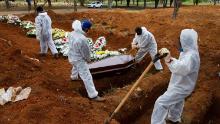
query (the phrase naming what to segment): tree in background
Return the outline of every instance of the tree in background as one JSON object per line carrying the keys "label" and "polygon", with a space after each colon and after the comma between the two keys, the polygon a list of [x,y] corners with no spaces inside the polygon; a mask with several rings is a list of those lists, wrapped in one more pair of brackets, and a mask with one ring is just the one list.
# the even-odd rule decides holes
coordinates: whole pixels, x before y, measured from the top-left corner
{"label": "tree in background", "polygon": [[127,7],[131,6],[130,5],[130,0],[126,0],[127,2]]}
{"label": "tree in background", "polygon": [[108,8],[111,9],[112,7],[112,3],[113,1],[112,0],[108,0]]}
{"label": "tree in background", "polygon": [[159,3],[159,0],[155,0],[155,8],[157,8]]}
{"label": "tree in background", "polygon": [[199,1],[200,0],[193,0],[193,4],[196,5],[198,5]]}
{"label": "tree in background", "polygon": [[5,0],[6,8],[9,9],[10,7],[10,5],[9,0]]}
{"label": "tree in background", "polygon": [[28,10],[30,13],[31,9],[31,0],[26,0],[28,6]]}
{"label": "tree in background", "polygon": [[48,1],[48,6],[51,7],[52,7],[51,0],[45,0]]}
{"label": "tree in background", "polygon": [[146,4],[147,0],[144,0],[144,8],[146,8]]}
{"label": "tree in background", "polygon": [[218,1],[219,4],[220,0],[215,0],[213,0],[215,6],[217,2]]}
{"label": "tree in background", "polygon": [[80,6],[84,6],[85,0],[79,0],[80,2]]}
{"label": "tree in background", "polygon": [[[52,7],[51,0],[44,0],[44,4],[42,6],[44,7],[48,2],[48,7],[51,8]],[[34,4],[35,8],[36,8],[38,1],[37,2],[34,0]],[[35,6],[35,4],[36,4],[36,5]]]}
{"label": "tree in background", "polygon": [[32,0],[34,1],[34,11],[36,9],[37,5],[37,1],[36,0]]}
{"label": "tree in background", "polygon": [[78,1],[74,0],[74,12],[78,11],[77,10],[77,2]]}
{"label": "tree in background", "polygon": [[179,9],[179,8],[181,4],[181,0],[174,0],[174,9],[172,18],[175,19],[176,19]]}
{"label": "tree in background", "polygon": [[167,7],[167,1],[169,0],[163,0],[163,7]]}
{"label": "tree in background", "polygon": [[[163,3],[163,7],[167,7],[168,0],[163,0],[162,3]],[[172,6],[173,0],[170,0],[170,8]]]}
{"label": "tree in background", "polygon": [[170,0],[170,8],[172,6],[173,0]]}

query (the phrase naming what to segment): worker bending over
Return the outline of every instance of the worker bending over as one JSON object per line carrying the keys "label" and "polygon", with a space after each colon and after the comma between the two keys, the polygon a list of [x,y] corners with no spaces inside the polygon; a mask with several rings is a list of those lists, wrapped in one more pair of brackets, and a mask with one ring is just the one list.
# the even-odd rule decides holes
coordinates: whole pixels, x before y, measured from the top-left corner
{"label": "worker bending over", "polygon": [[[157,54],[157,44],[155,39],[153,35],[153,34],[148,31],[147,30],[145,27],[136,27],[135,32],[136,32],[135,37],[133,40],[132,44],[131,42],[132,49],[134,49],[138,48],[138,51],[135,57],[136,64],[137,63],[138,63],[143,60],[143,59],[146,55],[149,52],[152,59],[153,60],[155,55]],[[160,71],[161,70],[164,68],[162,66],[159,59],[158,61],[154,63],[156,70]]]}

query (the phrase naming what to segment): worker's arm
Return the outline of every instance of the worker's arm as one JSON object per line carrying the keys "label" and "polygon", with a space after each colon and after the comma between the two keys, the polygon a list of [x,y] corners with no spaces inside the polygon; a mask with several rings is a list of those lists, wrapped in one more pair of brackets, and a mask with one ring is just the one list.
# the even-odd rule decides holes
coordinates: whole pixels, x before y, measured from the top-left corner
{"label": "worker's arm", "polygon": [[134,39],[133,40],[131,44],[132,49],[139,48],[138,45],[137,34],[136,34]]}
{"label": "worker's arm", "polygon": [[184,75],[184,76],[192,72],[190,71],[193,70],[193,65],[194,67],[193,63],[193,59],[191,55],[188,56],[187,57],[185,56],[184,58],[180,60],[176,59],[172,57],[171,57],[169,61],[166,61],[166,63],[168,66],[171,72],[179,75]]}
{"label": "worker's arm", "polygon": [[42,27],[41,21],[39,17],[37,17],[35,18],[36,32],[36,37],[39,41],[40,39]]}
{"label": "worker's arm", "polygon": [[88,44],[87,43],[87,39],[86,38],[84,39],[83,40],[81,44],[81,48],[80,46],[81,49],[79,49],[81,54],[85,61],[90,62],[91,61],[90,54],[90,49]]}

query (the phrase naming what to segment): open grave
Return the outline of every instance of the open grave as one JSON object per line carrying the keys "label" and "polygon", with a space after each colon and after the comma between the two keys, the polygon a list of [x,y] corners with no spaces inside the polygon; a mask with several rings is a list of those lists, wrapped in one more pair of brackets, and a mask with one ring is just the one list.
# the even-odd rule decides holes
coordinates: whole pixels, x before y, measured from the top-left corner
{"label": "open grave", "polygon": [[[108,100],[103,103],[96,103],[86,98],[87,95],[82,81],[70,82],[70,74],[71,66],[66,58],[60,58],[56,60],[49,55],[45,58],[41,58],[37,54],[39,50],[39,43],[33,38],[25,36],[27,31],[12,25],[0,22],[0,48],[2,51],[0,53],[0,72],[0,86],[6,88],[10,86],[30,86],[33,91],[28,99],[17,103],[10,103],[0,107],[1,116],[0,123],[38,123],[39,119],[43,123],[80,123],[84,124],[91,123],[102,123],[114,110],[128,91],[150,62],[150,58],[148,55],[137,69],[127,68],[123,71],[117,72],[110,72],[103,74],[94,75],[94,83],[100,94]],[[184,7],[180,9],[179,17],[175,20],[171,20],[170,15],[173,9],[153,10],[130,11],[118,9],[102,12],[93,11],[67,14],[63,15],[57,14],[50,10],[48,12],[53,21],[53,27],[71,32],[71,24],[74,19],[81,19],[88,18],[93,20],[94,27],[88,36],[94,39],[104,36],[108,42],[106,46],[107,50],[116,50],[122,48],[126,48],[130,49],[130,44],[134,35],[134,29],[136,26],[143,25],[154,34],[158,44],[158,48],[166,47],[171,50],[172,56],[178,57],[178,52],[176,46],[180,32],[183,28],[193,28],[199,33],[200,39],[199,46],[201,61],[201,66],[196,88],[192,95],[186,100],[183,116],[183,123],[188,124],[205,124],[209,123],[218,124],[220,116],[219,111],[219,91],[220,87],[218,74],[220,69],[220,38],[220,15],[219,17],[220,10],[219,6],[201,6],[197,7]],[[161,73],[154,73],[154,67],[145,77],[141,83],[116,116],[112,123],[131,124],[149,124],[152,111],[155,100],[165,91],[168,85],[170,77],[170,72],[162,60],[164,71]],[[24,20],[34,21],[35,14],[30,14],[20,17]],[[35,58],[39,60],[38,62],[29,58]],[[127,20],[125,24],[124,20]]]}

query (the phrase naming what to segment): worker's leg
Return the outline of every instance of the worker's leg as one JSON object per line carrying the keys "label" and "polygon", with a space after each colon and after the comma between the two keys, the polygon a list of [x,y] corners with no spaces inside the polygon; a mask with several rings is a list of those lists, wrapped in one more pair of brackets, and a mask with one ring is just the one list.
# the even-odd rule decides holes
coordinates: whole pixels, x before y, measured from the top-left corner
{"label": "worker's leg", "polygon": [[[162,70],[163,68],[161,63],[159,59],[158,61],[154,63],[154,65],[157,71],[158,70]],[[150,53],[150,55],[152,59],[152,61],[157,53],[157,51],[155,50],[151,50]]]}
{"label": "worker's leg", "polygon": [[[169,109],[171,106],[181,102],[189,95],[184,94],[180,94],[176,92],[174,91],[176,90],[169,90],[167,91],[156,100],[153,111],[151,119],[151,124],[166,124],[165,120],[168,114]],[[174,111],[178,111],[181,109],[178,109]],[[171,110],[173,111],[175,110]]]}
{"label": "worker's leg", "polygon": [[84,61],[78,61],[80,62],[76,62],[75,66],[76,66],[79,73],[79,75],[83,81],[88,94],[89,98],[94,98],[98,96],[98,92],[96,90],[94,85],[92,76],[89,70],[87,63]]}
{"label": "worker's leg", "polygon": [[168,113],[168,115],[167,119],[173,122],[181,122],[181,117],[184,105],[184,100],[181,101],[175,104],[170,106]]}
{"label": "worker's leg", "polygon": [[135,62],[137,63],[141,62],[148,52],[145,50],[143,50],[140,48],[137,53],[135,57]]}
{"label": "worker's leg", "polygon": [[58,52],[54,43],[53,38],[52,40],[52,35],[51,35],[48,40],[48,45],[51,51],[51,52],[53,55],[58,53]]}
{"label": "worker's leg", "polygon": [[41,49],[40,53],[42,54],[46,54],[48,49],[48,46],[46,41],[42,38],[40,40],[40,49]]}
{"label": "worker's leg", "polygon": [[29,0],[27,1],[28,7],[28,11],[31,11],[31,1]]}
{"label": "worker's leg", "polygon": [[78,75],[78,71],[76,67],[72,62],[71,65],[72,63],[72,67],[71,76],[70,76],[72,80],[78,80],[79,79]]}

